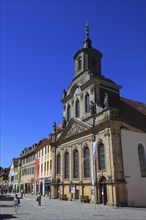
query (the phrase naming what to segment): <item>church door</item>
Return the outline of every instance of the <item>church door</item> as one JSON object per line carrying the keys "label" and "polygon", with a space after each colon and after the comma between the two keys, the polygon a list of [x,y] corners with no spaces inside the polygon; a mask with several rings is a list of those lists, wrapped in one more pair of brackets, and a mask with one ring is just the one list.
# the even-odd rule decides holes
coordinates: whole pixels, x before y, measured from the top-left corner
{"label": "church door", "polygon": [[107,195],[106,182],[106,178],[103,176],[102,176],[99,182],[100,183],[99,188],[100,199],[100,203],[103,203],[105,206],[107,202]]}

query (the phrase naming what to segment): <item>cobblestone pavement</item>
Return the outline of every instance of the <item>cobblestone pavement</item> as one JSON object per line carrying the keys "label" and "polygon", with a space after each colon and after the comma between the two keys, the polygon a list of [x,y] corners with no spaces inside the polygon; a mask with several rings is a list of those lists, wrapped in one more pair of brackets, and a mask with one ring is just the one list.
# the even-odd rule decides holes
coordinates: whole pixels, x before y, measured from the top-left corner
{"label": "cobblestone pavement", "polygon": [[33,220],[88,220],[142,220],[146,220],[146,208],[121,207],[114,207],[84,203],[77,201],[61,201],[56,199],[52,200],[47,197],[42,197],[42,205],[38,206],[35,195],[27,195],[22,199],[20,200],[21,202],[19,206],[18,213],[14,213],[13,202],[13,197],[7,195],[6,197],[0,195],[0,213],[1,215],[0,220],[4,219]]}

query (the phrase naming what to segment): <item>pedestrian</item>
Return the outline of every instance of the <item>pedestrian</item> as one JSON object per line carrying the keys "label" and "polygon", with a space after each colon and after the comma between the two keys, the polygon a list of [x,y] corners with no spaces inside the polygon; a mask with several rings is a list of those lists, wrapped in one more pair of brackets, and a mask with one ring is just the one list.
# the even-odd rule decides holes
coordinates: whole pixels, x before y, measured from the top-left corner
{"label": "pedestrian", "polygon": [[2,187],[1,192],[1,193],[3,197],[3,193],[4,191]]}
{"label": "pedestrian", "polygon": [[7,191],[9,190],[5,189],[5,195],[7,195]]}
{"label": "pedestrian", "polygon": [[24,192],[23,188],[21,191],[21,198],[23,198]]}
{"label": "pedestrian", "polygon": [[38,193],[36,201],[38,201],[38,205],[41,206],[41,195],[42,194]]}
{"label": "pedestrian", "polygon": [[14,202],[14,211],[17,212],[18,212],[18,206],[20,203],[20,201],[17,194],[15,194],[13,202]]}

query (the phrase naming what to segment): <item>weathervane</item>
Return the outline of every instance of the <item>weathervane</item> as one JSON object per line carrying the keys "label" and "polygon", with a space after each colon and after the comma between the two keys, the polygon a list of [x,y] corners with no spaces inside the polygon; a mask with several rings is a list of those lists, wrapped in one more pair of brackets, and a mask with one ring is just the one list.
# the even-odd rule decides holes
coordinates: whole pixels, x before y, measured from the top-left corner
{"label": "weathervane", "polygon": [[89,33],[89,28],[88,19],[86,19],[86,35],[88,39]]}

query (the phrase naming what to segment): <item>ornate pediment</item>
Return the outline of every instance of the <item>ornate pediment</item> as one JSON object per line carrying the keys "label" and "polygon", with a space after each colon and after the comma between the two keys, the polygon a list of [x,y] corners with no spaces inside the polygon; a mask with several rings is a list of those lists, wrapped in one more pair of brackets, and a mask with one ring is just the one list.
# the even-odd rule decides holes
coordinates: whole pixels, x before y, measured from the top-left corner
{"label": "ornate pediment", "polygon": [[74,135],[78,134],[88,129],[84,126],[80,124],[74,122],[71,127],[67,132],[65,138],[67,138]]}

